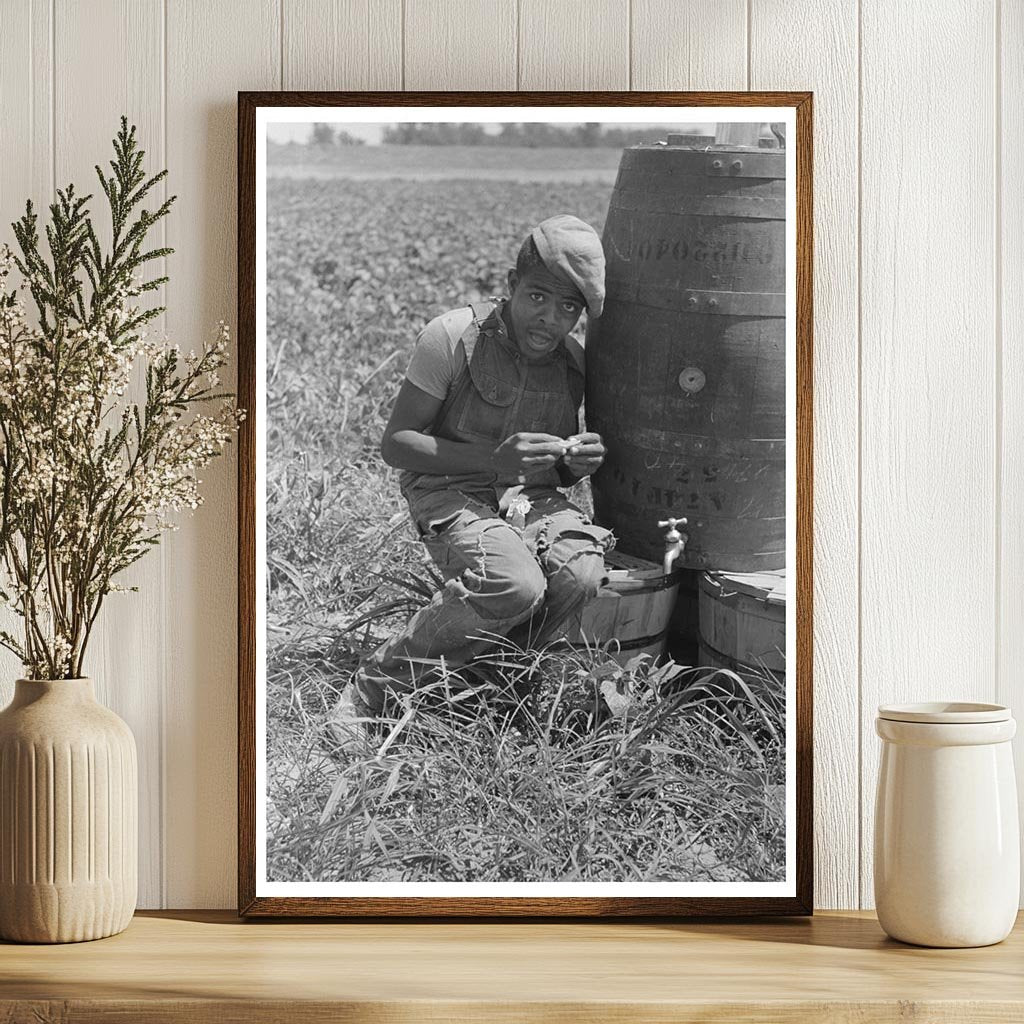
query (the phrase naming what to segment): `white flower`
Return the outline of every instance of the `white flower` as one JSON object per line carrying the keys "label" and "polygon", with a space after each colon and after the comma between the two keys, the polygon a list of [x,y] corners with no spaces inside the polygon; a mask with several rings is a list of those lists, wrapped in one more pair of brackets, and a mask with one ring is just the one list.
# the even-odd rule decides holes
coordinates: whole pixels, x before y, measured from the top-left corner
{"label": "white flower", "polygon": [[[36,628],[32,672],[61,672],[80,664],[82,615],[93,612],[105,594],[129,590],[110,578],[144,552],[143,538],[178,527],[170,515],[197,509],[202,502],[198,472],[222,451],[245,414],[226,399],[212,415],[193,396],[218,387],[228,345],[228,325],[221,323],[214,341],[182,358],[179,346],[140,330],[125,336],[118,327],[138,315],[138,307],[128,303],[139,288],[124,284],[109,298],[103,325],[68,325],[61,344],[29,321],[21,296],[8,303],[13,253],[0,245],[0,418],[9,429],[0,438],[1,467],[13,496],[3,524],[18,562],[3,553],[5,603],[23,617],[31,606]],[[160,369],[165,384],[148,407],[143,390],[138,390],[139,422],[135,419],[132,395],[137,366]],[[70,602],[54,606],[55,592],[71,593],[71,587],[86,595],[88,607],[72,611]],[[187,410],[169,409],[165,403],[176,393],[184,393]],[[69,631],[54,626],[77,615]],[[139,453],[145,439],[145,458]]]}

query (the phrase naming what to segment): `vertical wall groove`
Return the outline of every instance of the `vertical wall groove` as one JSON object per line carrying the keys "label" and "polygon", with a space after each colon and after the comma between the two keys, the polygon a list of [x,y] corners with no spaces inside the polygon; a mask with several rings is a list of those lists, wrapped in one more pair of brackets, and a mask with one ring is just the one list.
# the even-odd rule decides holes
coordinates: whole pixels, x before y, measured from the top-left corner
{"label": "vertical wall groove", "polygon": [[[167,766],[166,711],[167,686],[170,675],[170,657],[165,607],[159,616],[159,631],[162,655],[161,664],[161,679],[158,697],[159,705],[157,710],[158,720],[159,749],[157,757],[158,773],[157,789],[160,803],[159,812],[156,818],[159,836],[158,861],[158,895],[160,907],[165,907],[167,900],[167,870],[166,779]],[[168,137],[168,0],[162,0],[160,110],[163,156],[165,165],[169,162]],[[168,576],[167,545],[161,543],[158,547],[161,594],[165,593]],[[161,219],[161,245],[166,248],[168,240],[167,217]],[[170,307],[170,280],[163,286],[165,306]],[[166,177],[162,183],[162,202],[168,198],[169,187]],[[164,275],[167,274],[168,260],[165,256],[161,262]],[[166,326],[166,313],[162,318]]]}
{"label": "vertical wall groove", "polygon": [[[863,102],[862,0],[857,0],[856,39],[856,157],[857,174],[856,195],[856,283],[857,443],[857,464],[855,476],[857,508],[856,515],[857,530],[856,551],[857,664],[856,669],[858,710],[863,707],[863,673],[862,538],[862,514],[863,500],[862,477],[863,453],[863,423],[862,270],[862,209],[863,191],[862,156]],[[863,894],[864,862],[863,837],[865,833],[863,788],[864,772],[864,752],[863,713],[857,715],[857,836],[856,889],[859,908],[863,909],[865,904]]]}
{"label": "vertical wall groove", "polygon": [[50,175],[50,186],[49,191],[51,198],[56,190],[56,98],[57,94],[56,83],[57,68],[56,49],[56,19],[55,6],[56,0],[50,0],[49,10],[50,48],[49,74],[50,78],[50,112],[49,135]]}
{"label": "vertical wall groove", "polygon": [[[35,16],[30,2],[28,12],[27,43],[29,66],[26,73],[28,81],[28,103],[30,132],[35,125],[36,105],[36,96],[35,77],[31,70],[31,65],[36,59],[35,44]],[[35,146],[30,148],[29,160],[35,165]],[[33,178],[36,169],[34,165],[32,171]]]}
{"label": "vertical wall groove", "polygon": [[746,88],[748,91],[752,89],[752,24],[753,15],[752,8],[753,0],[746,0]]}
{"label": "vertical wall groove", "polygon": [[516,80],[516,88],[518,92],[521,87],[521,63],[522,31],[521,8],[521,0],[516,0],[516,64],[515,68]]}
{"label": "vertical wall groove", "polygon": [[628,62],[627,79],[627,89],[633,91],[634,73],[634,54],[633,41],[634,13],[633,0],[627,0],[628,7],[627,14],[627,25],[628,53],[627,58]]}
{"label": "vertical wall groove", "polygon": [[[1001,566],[999,680],[999,701],[1014,708],[1019,722],[1024,704],[1024,674],[1019,670],[1024,661],[1024,534],[1020,526],[1024,519],[1024,425],[1024,277],[1024,194],[1018,184],[1024,179],[1024,5],[1018,2],[1000,2],[997,11],[999,19],[1000,73],[998,86],[1000,131],[998,216],[1000,244],[997,254],[997,280],[1000,302],[1000,426],[1000,556]],[[1015,754],[1021,818],[1024,822],[1024,745],[1018,737]]]}
{"label": "vertical wall groove", "polygon": [[995,591],[994,660],[995,669],[994,702],[1003,702],[1002,630],[1003,544],[1003,412],[1004,403],[1003,372],[1003,240],[1002,219],[1003,197],[1002,160],[1002,0],[995,0],[994,37],[993,117],[994,121],[993,143],[994,197],[993,213],[995,305],[994,312],[995,433],[994,454],[995,547],[994,560]]}

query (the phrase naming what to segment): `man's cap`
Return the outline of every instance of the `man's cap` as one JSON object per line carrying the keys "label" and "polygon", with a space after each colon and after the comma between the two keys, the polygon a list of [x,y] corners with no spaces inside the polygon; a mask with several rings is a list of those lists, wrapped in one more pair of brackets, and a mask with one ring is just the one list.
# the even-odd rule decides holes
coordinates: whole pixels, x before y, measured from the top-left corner
{"label": "man's cap", "polygon": [[544,265],[554,274],[572,283],[583,294],[590,317],[601,316],[605,294],[605,258],[600,238],[592,227],[573,215],[561,214],[546,219],[533,229],[531,236]]}

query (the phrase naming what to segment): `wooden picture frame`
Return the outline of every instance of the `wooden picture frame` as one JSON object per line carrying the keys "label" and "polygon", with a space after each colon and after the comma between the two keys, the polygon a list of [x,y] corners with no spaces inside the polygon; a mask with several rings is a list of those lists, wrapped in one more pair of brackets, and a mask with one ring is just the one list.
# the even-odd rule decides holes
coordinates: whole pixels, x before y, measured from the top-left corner
{"label": "wooden picture frame", "polygon": [[[668,92],[388,93],[240,92],[238,101],[238,402],[249,412],[240,432],[238,491],[239,567],[238,913],[247,917],[316,916],[355,917],[668,917],[811,914],[813,905],[812,785],[812,95],[806,92]],[[266,878],[266,732],[266,631],[264,601],[267,558],[265,512],[257,499],[258,481],[265,487],[265,421],[266,381],[258,379],[258,367],[267,367],[266,345],[265,292],[266,247],[260,245],[266,221],[266,124],[287,111],[306,111],[306,122],[346,122],[373,111],[377,121],[397,122],[393,108],[407,108],[416,123],[430,123],[428,112],[443,107],[450,121],[485,121],[484,108],[501,121],[509,108],[547,108],[586,123],[603,122],[602,112],[641,108],[650,118],[635,116],[636,122],[664,124],[673,111],[672,123],[685,123],[691,113],[718,122],[734,118],[711,118],[716,108],[741,109],[750,120],[773,121],[760,115],[768,107],[790,126],[784,145],[790,155],[785,211],[787,238],[787,380],[787,453],[786,501],[795,548],[787,547],[788,565],[797,571],[785,627],[795,636],[795,681],[790,657],[788,700],[785,708],[787,773],[785,878],[779,883],[717,883],[723,895],[685,890],[682,881],[667,894],[612,881],[597,894],[556,878],[540,895],[534,887],[515,895],[478,895],[470,882],[456,893],[438,883],[437,896],[399,880],[389,887],[324,893],[319,883],[307,894],[299,883],[287,888]],[[441,309],[425,311],[423,322]]]}

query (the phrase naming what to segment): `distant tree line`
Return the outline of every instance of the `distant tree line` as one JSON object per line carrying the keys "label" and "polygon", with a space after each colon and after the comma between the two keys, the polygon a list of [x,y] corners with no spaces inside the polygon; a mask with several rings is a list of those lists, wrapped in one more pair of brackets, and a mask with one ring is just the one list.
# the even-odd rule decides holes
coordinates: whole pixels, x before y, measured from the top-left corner
{"label": "distant tree line", "polygon": [[678,132],[679,128],[648,126],[640,128],[604,128],[598,123],[565,125],[542,122],[504,124],[498,133],[488,133],[482,124],[476,123],[402,123],[383,129],[382,140],[384,144],[514,146],[521,147],[613,147],[618,148],[664,139],[669,131]]}
{"label": "distant tree line", "polygon": [[352,135],[341,129],[335,129],[330,123],[314,123],[309,141],[311,145],[320,147],[340,145],[365,145],[365,140]]}

